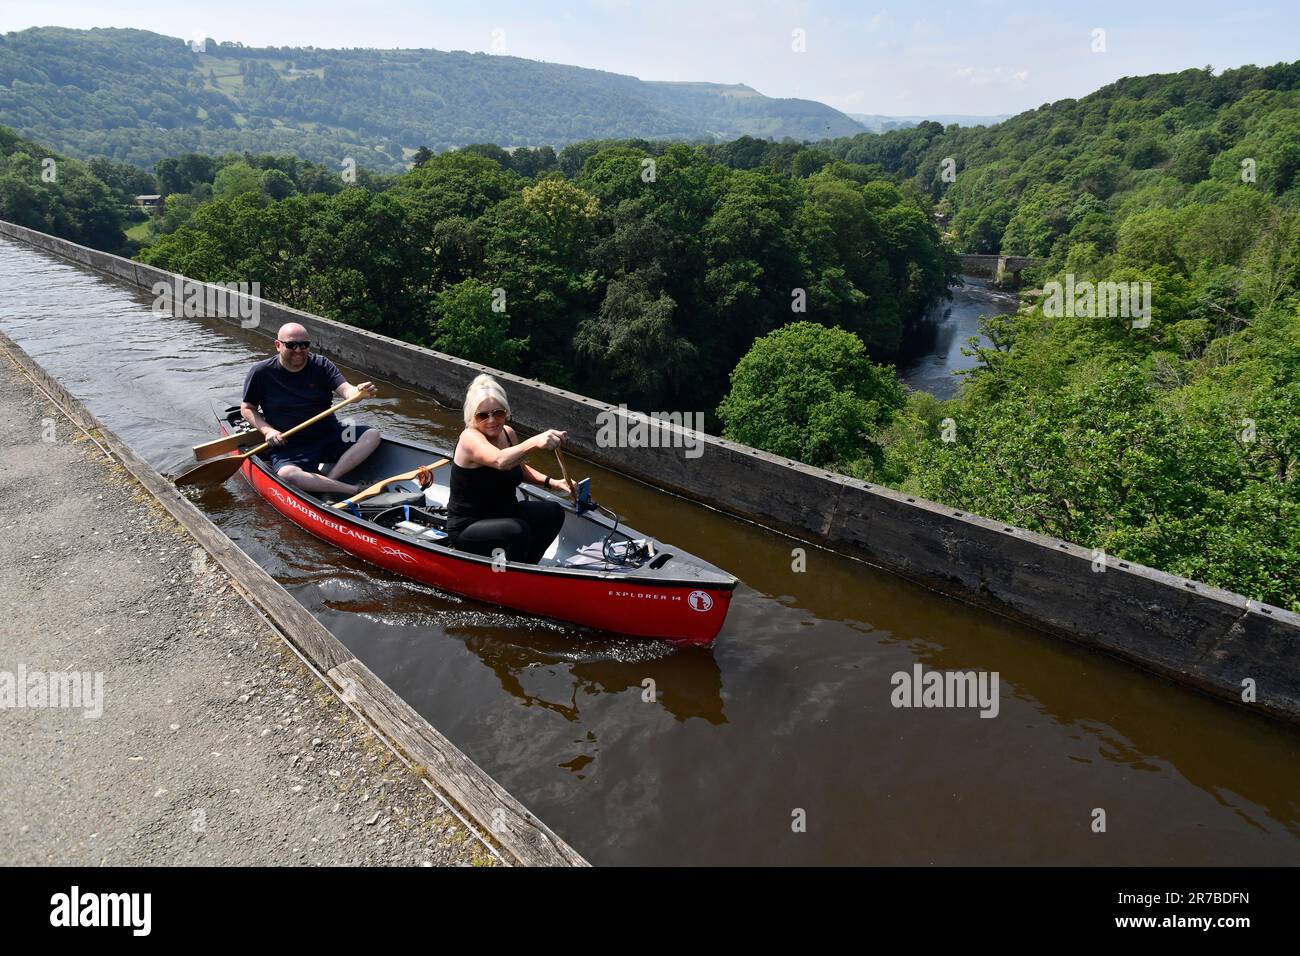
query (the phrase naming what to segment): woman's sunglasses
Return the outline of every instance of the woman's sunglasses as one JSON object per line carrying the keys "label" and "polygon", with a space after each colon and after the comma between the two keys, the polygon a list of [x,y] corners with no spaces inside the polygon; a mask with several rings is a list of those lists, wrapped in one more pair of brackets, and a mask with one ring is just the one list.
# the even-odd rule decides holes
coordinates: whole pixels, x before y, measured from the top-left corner
{"label": "woman's sunglasses", "polygon": [[310,341],[283,341],[277,340],[288,349],[292,350],[305,349],[310,347]]}
{"label": "woman's sunglasses", "polygon": [[475,412],[475,419],[480,422],[486,422],[490,417],[500,421],[504,421],[507,416],[506,410],[499,408],[489,412]]}

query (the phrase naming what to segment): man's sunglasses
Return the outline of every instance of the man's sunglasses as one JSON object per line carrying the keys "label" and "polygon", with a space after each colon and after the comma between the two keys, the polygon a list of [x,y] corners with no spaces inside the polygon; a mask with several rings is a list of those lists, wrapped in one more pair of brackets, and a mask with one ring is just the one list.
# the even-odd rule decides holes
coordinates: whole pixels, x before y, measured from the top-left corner
{"label": "man's sunglasses", "polygon": [[310,341],[285,341],[277,340],[288,349],[292,350],[305,349],[310,348]]}
{"label": "man's sunglasses", "polygon": [[506,410],[499,408],[489,412],[475,412],[475,419],[480,422],[486,422],[490,417],[500,421],[504,421],[507,416]]}

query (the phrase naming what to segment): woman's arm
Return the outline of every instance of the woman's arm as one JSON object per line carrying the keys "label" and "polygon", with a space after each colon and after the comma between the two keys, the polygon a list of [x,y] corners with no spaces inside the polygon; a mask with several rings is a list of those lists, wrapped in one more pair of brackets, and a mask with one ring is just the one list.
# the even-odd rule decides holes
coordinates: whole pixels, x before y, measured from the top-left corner
{"label": "woman's arm", "polygon": [[[525,462],[521,465],[523,473],[524,481],[549,488],[549,477]],[[518,439],[513,427],[508,425],[504,428],[511,445],[518,444]]]}
{"label": "woman's arm", "polygon": [[462,433],[458,449],[464,452],[464,457],[470,462],[479,466],[495,468],[499,470],[508,470],[522,463],[530,452],[539,448],[556,447],[565,435],[565,432],[554,430],[545,431],[523,442],[504,449],[492,444],[482,433],[473,428],[466,428]]}

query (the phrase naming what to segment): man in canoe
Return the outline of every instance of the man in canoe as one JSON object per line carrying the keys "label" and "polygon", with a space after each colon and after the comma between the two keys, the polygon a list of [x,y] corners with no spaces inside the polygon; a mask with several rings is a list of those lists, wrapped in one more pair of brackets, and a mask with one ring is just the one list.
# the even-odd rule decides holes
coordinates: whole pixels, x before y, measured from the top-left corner
{"label": "man in canoe", "polygon": [[504,391],[496,379],[482,373],[469,385],[464,404],[464,428],[458,440],[451,466],[447,529],[451,545],[461,550],[487,556],[502,548],[508,561],[537,563],[558,534],[564,519],[564,510],[556,501],[517,501],[516,488],[523,480],[566,495],[572,492],[574,483],[549,477],[526,464],[524,460],[531,451],[556,449],[567,433],[551,429],[519,443],[513,428],[505,423],[511,411]]}
{"label": "man in canoe", "polygon": [[[359,487],[340,480],[362,463],[380,444],[379,430],[365,426],[343,426],[333,415],[286,439],[280,434],[330,407],[332,393],[346,400],[361,392],[373,396],[377,391],[369,381],[355,387],[347,382],[339,369],[329,359],[311,353],[307,330],[299,323],[287,323],[278,330],[275,346],[277,355],[253,365],[246,376],[240,414],[267,439],[272,470],[285,482],[310,493],[351,496]],[[334,462],[328,473],[320,474],[318,464]]]}

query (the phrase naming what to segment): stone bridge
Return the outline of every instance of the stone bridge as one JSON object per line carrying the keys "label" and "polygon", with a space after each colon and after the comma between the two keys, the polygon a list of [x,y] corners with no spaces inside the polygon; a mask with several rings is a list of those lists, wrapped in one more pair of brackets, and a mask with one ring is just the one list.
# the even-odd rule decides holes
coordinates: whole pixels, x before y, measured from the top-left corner
{"label": "stone bridge", "polygon": [[961,254],[960,257],[963,274],[994,280],[999,285],[1009,280],[1013,281],[1022,269],[1043,264],[1046,259],[1022,256],[995,254]]}

